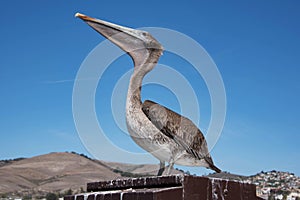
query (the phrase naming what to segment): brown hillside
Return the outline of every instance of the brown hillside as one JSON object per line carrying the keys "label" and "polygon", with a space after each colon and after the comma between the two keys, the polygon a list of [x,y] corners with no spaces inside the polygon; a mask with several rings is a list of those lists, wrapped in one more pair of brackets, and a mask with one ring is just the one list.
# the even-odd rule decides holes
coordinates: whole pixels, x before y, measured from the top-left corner
{"label": "brown hillside", "polygon": [[[77,193],[81,188],[85,190],[86,188],[86,183],[91,182],[116,179],[119,178],[156,175],[158,170],[158,165],[140,165],[102,161],[89,159],[85,156],[74,153],[51,153],[49,154],[18,160],[12,160],[8,162],[2,162],[0,169],[0,194],[10,194],[15,193],[23,195],[27,194],[28,195],[43,195],[49,192],[58,192],[62,193],[70,189]],[[173,169],[172,174],[183,173]]]}
{"label": "brown hillside", "polygon": [[69,189],[77,189],[81,187],[84,188],[87,182],[102,180],[108,180],[114,178],[120,177],[120,174],[116,174],[106,167],[94,161],[73,153],[52,153],[48,154],[13,162],[4,166],[0,167],[0,193],[8,193],[8,192],[32,190],[37,191],[59,191]]}

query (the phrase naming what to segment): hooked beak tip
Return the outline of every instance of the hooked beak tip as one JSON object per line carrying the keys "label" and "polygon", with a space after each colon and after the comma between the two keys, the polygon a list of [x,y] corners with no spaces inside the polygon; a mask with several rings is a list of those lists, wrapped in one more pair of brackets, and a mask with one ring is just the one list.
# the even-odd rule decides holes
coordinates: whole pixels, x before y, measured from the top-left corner
{"label": "hooked beak tip", "polygon": [[86,16],[80,13],[78,11],[75,15],[75,17],[80,17],[80,18],[84,16]]}
{"label": "hooked beak tip", "polygon": [[81,18],[83,20],[87,20],[91,21],[94,20],[94,19],[85,15],[80,13],[76,13],[75,16],[76,17]]}

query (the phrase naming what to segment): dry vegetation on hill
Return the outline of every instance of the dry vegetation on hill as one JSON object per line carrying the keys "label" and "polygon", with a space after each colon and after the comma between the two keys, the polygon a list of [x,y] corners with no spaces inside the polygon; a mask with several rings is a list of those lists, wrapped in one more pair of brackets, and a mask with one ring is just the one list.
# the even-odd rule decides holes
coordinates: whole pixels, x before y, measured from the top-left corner
{"label": "dry vegetation on hill", "polygon": [[116,179],[117,178],[131,177],[155,175],[158,169],[158,165],[139,165],[115,163],[93,160],[82,154],[70,153],[64,152],[66,153],[52,153],[25,159],[18,159],[6,161],[2,161],[0,167],[0,193],[2,196],[14,194],[21,195],[27,195],[32,196],[36,195],[43,196],[50,192],[59,193],[63,194],[71,190],[74,192],[84,191],[86,187],[86,183],[95,181]]}

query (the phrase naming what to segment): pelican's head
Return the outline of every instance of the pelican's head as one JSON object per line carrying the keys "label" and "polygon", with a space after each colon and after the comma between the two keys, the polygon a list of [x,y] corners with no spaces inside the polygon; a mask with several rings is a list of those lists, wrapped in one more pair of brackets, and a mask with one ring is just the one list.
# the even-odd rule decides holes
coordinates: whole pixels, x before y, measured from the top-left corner
{"label": "pelican's head", "polygon": [[125,27],[101,20],[89,17],[77,12],[75,16],[80,18],[83,20],[94,29],[106,38],[115,44],[130,55],[134,62],[135,66],[138,66],[144,63],[151,53],[155,53],[154,60],[156,56],[158,59],[150,62],[156,62],[159,58],[162,53],[163,49],[162,45],[152,36],[148,32],[140,30],[133,29]]}

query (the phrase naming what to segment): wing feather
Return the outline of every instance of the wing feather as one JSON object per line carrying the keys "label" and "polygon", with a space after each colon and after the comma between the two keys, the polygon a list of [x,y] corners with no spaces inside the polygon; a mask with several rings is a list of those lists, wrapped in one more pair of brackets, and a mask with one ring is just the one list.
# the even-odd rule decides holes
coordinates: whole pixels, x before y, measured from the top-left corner
{"label": "wing feather", "polygon": [[201,131],[196,127],[192,121],[187,118],[182,116],[175,112],[150,100],[146,100],[142,105],[142,109],[145,114],[152,123],[165,135],[172,139],[180,146],[185,149],[188,153],[192,155],[198,159],[202,159],[208,156],[207,145],[203,135]]}

